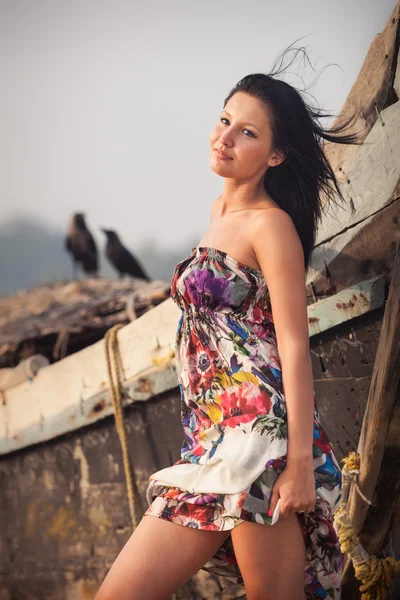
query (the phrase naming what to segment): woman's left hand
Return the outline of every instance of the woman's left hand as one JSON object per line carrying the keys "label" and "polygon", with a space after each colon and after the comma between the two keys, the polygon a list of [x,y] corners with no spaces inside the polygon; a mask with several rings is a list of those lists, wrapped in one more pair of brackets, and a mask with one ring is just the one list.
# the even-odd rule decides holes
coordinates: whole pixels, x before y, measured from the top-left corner
{"label": "woman's left hand", "polygon": [[288,463],[276,481],[273,488],[268,516],[272,516],[279,498],[280,498],[280,518],[286,519],[291,513],[304,512],[310,512],[314,510],[316,499],[315,483],[312,460],[301,463]]}

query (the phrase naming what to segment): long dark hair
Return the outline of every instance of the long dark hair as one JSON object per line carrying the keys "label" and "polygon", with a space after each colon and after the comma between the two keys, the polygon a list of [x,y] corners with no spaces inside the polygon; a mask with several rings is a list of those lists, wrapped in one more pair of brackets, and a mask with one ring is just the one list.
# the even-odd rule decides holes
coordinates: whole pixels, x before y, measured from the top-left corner
{"label": "long dark hair", "polygon": [[[331,202],[336,202],[335,197],[345,202],[332,168],[323,150],[323,140],[341,144],[361,144],[357,133],[344,133],[358,116],[357,112],[331,129],[325,129],[318,120],[322,118],[335,116],[315,107],[305,101],[300,91],[284,81],[276,78],[283,70],[273,68],[269,74],[256,73],[248,75],[241,79],[229,93],[224,102],[224,107],[230,98],[237,92],[245,92],[262,101],[268,108],[271,120],[274,147],[284,152],[286,158],[279,165],[268,169],[264,177],[264,187],[267,192],[279,206],[289,214],[293,221],[303,247],[305,266],[307,271],[314,245],[319,221]],[[289,66],[300,52],[306,54],[303,47],[295,49],[290,46],[283,52],[293,51],[295,55]]]}

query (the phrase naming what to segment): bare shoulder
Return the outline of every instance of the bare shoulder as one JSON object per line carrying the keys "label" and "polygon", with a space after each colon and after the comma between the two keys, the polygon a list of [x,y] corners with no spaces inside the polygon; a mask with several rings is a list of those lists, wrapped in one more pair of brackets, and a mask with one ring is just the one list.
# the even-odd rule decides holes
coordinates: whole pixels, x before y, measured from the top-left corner
{"label": "bare shoulder", "polygon": [[259,237],[264,238],[266,234],[270,234],[274,237],[278,237],[283,234],[290,235],[298,235],[292,219],[288,213],[279,207],[271,207],[266,210],[259,213],[254,219],[252,225],[253,240]]}
{"label": "bare shoulder", "polygon": [[280,223],[284,226],[289,223],[293,223],[292,219],[288,213],[279,207],[268,207],[267,209],[259,211],[257,215],[254,218],[253,224],[256,229],[259,228],[261,229],[265,227],[275,226]]}
{"label": "bare shoulder", "polygon": [[[295,226],[293,220],[287,212],[278,207],[273,207],[256,216],[252,225],[252,241],[254,250],[257,260],[261,266],[265,265],[267,261],[267,257],[274,256],[274,264],[282,266],[282,262],[289,261],[300,264],[303,260],[303,248]],[[268,261],[270,265],[272,261]]]}

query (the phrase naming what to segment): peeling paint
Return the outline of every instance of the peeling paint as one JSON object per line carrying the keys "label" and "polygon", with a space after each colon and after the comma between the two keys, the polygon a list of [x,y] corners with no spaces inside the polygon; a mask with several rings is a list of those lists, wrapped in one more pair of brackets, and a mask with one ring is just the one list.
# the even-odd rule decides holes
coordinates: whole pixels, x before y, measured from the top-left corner
{"label": "peeling paint", "polygon": [[95,525],[96,527],[100,529],[100,533],[106,533],[108,528],[112,527],[112,522],[108,514],[106,513],[103,505],[96,504],[96,505],[89,506],[88,513],[89,518],[91,523]]}
{"label": "peeling paint", "polygon": [[308,319],[308,323],[310,324],[314,324],[319,322],[319,318],[315,317],[309,317]]}
{"label": "peeling paint", "polygon": [[96,402],[88,416],[88,418],[92,418],[90,417],[97,415],[103,411],[106,407],[106,402],[104,398],[103,397],[100,401]]}
{"label": "peeling paint", "polygon": [[340,302],[336,303],[336,307],[340,310],[347,310],[354,307],[356,303],[356,298],[353,294],[353,298],[351,299],[347,302]]}
{"label": "peeling paint", "polygon": [[151,381],[146,377],[142,377],[137,380],[137,391],[144,393],[154,394],[153,393],[153,387]]}
{"label": "peeling paint", "polygon": [[81,474],[79,482],[80,487],[81,491],[81,496],[83,500],[87,499],[88,494],[90,486],[89,475],[89,465],[84,453],[82,447],[80,440],[77,440],[74,450],[73,457],[76,460],[80,461]]}
{"label": "peeling paint", "polygon": [[115,458],[113,454],[108,454],[107,459],[108,457],[108,466],[110,475],[112,473],[118,475],[120,471],[119,463],[115,460]]}
{"label": "peeling paint", "polygon": [[25,528],[25,533],[27,537],[33,537],[36,531],[37,516],[38,510],[38,503],[36,500],[30,502],[27,507],[26,513]]}
{"label": "peeling paint", "polygon": [[50,491],[54,490],[55,486],[55,477],[53,472],[47,470],[43,472],[43,479],[45,486],[48,491]]}
{"label": "peeling paint", "polygon": [[84,527],[82,520],[71,507],[61,506],[56,511],[51,519],[46,531],[49,537],[61,540],[68,539],[72,541],[77,542],[81,539],[87,527]]}
{"label": "peeling paint", "polygon": [[66,595],[65,600],[93,600],[96,593],[98,591],[99,585],[96,581],[87,578],[84,580],[80,579],[72,583],[67,587],[65,591]]}

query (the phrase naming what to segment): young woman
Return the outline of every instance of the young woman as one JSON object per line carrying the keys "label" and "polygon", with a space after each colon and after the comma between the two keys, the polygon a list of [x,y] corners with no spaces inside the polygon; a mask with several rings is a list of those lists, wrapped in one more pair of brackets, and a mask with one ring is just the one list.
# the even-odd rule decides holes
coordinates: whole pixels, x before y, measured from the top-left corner
{"label": "young woman", "polygon": [[223,192],[212,205],[210,226],[197,247],[175,267],[170,294],[182,310],[176,337],[176,360],[181,398],[181,414],[185,437],[179,462],[152,475],[147,493],[149,506],[145,516],[115,561],[97,595],[95,600],[164,600],[201,568],[244,584],[248,600],[297,600],[340,597],[341,553],[331,520],[341,492],[341,474],[330,443],[321,427],[315,401],[309,344],[305,277],[322,209],[321,191],[325,193],[325,201],[341,195],[335,177],[322,149],[322,138],[339,143],[357,143],[355,135],[341,134],[351,121],[327,132],[317,119],[325,115],[307,105],[299,92],[273,74],[246,75],[230,92],[210,139],[211,169],[224,179]]}

